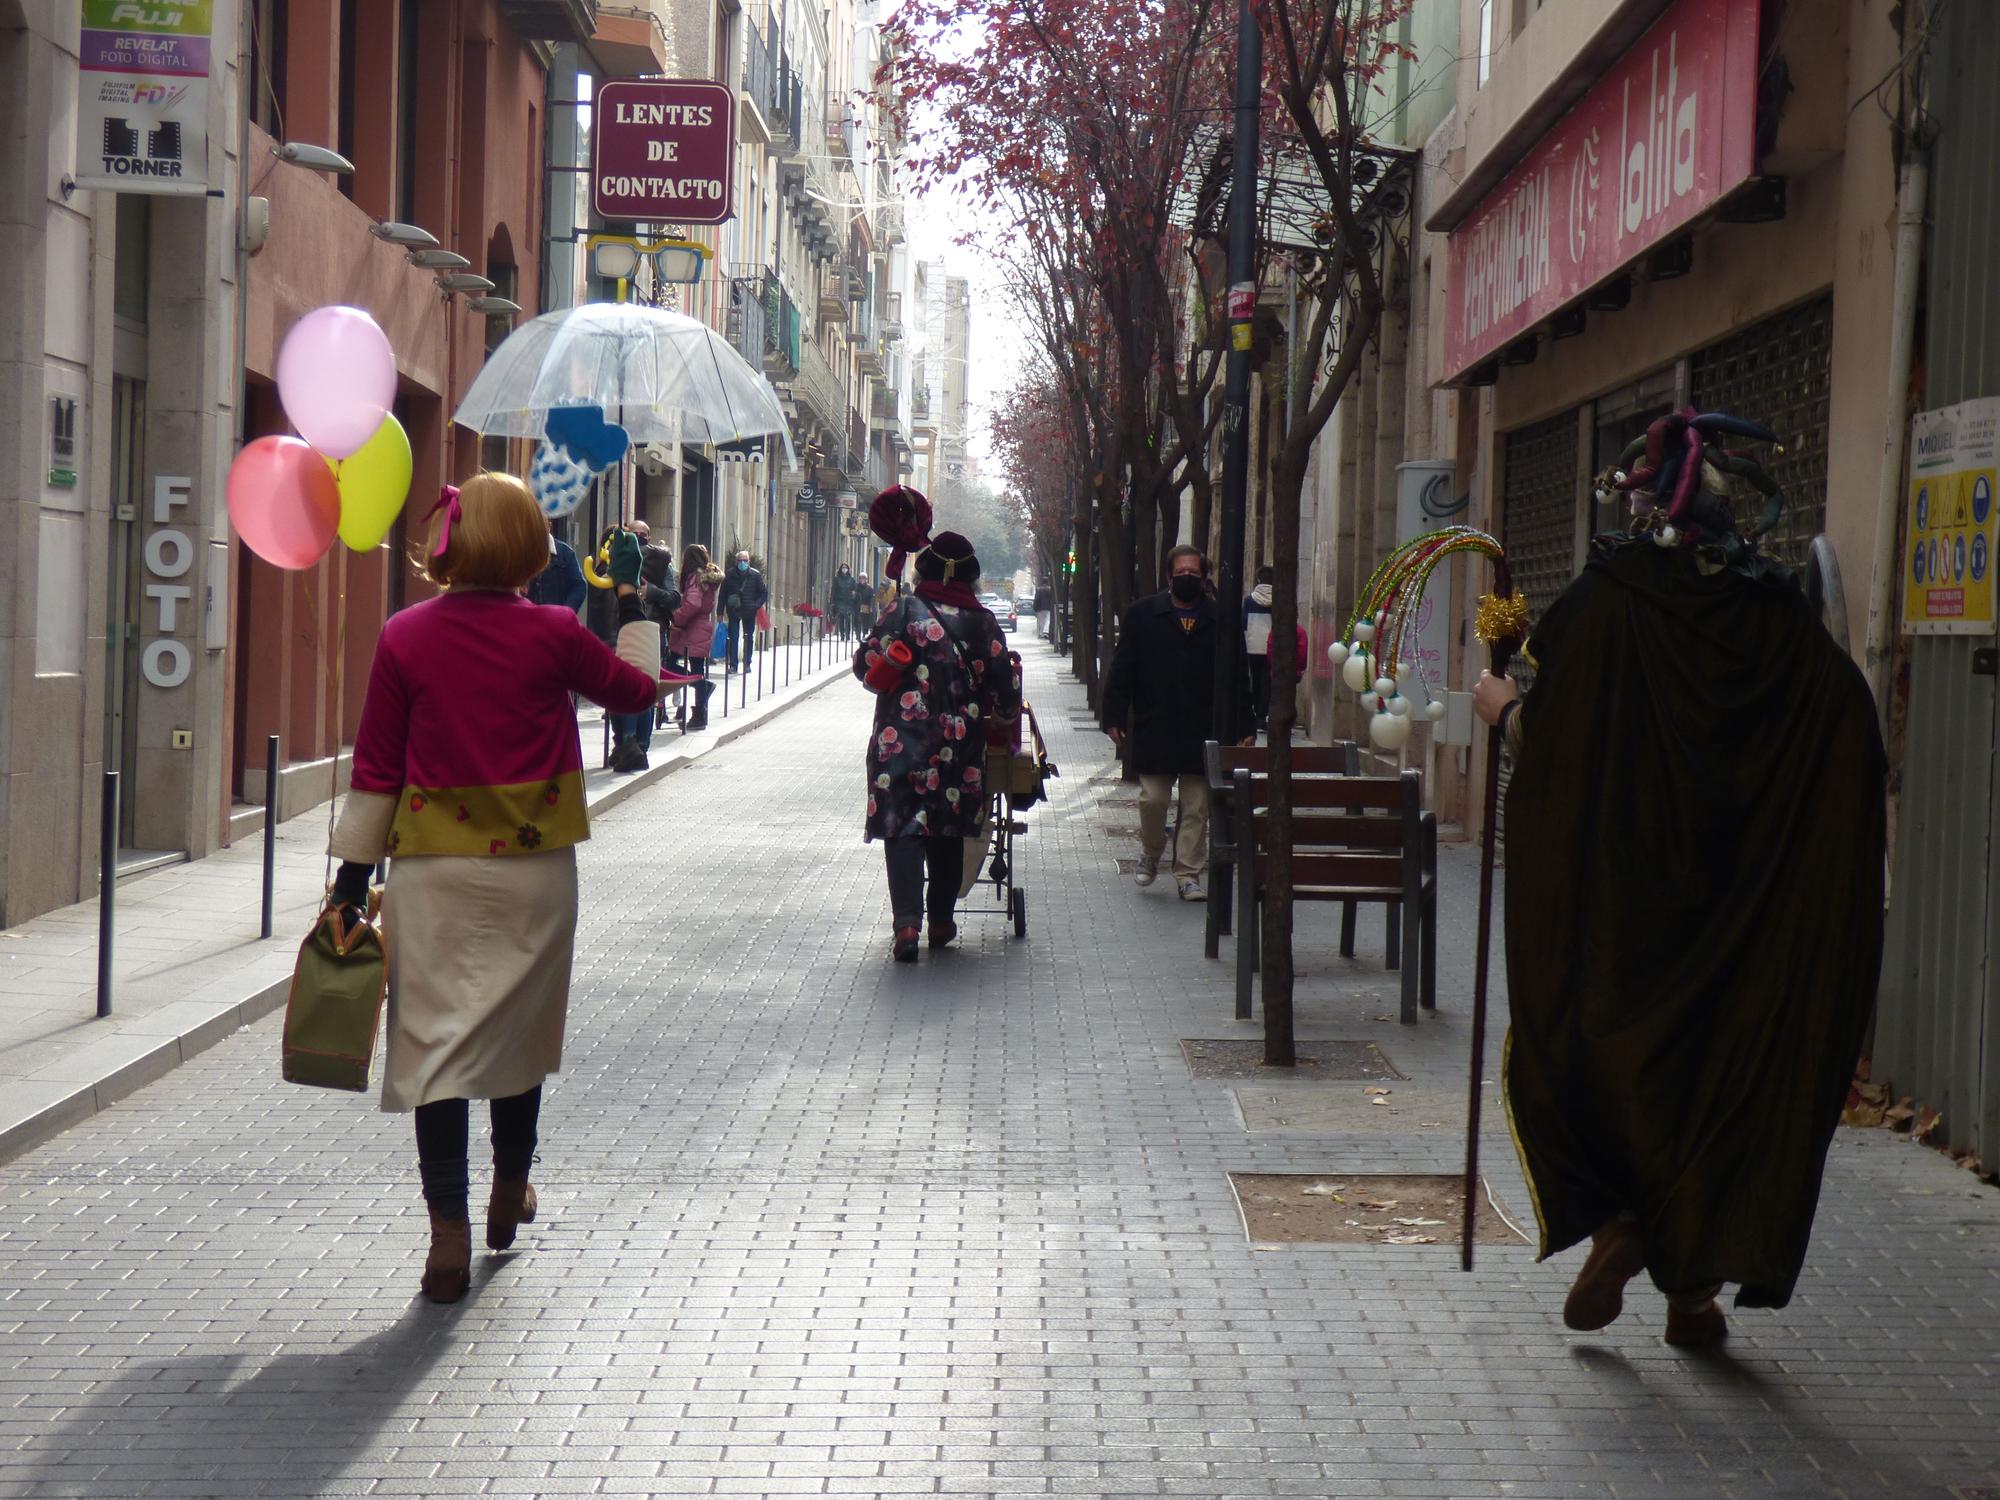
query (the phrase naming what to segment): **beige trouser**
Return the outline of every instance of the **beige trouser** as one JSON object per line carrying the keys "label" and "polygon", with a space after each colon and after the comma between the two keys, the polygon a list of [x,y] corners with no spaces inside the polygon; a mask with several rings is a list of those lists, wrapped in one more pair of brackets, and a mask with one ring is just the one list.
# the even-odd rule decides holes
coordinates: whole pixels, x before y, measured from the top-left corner
{"label": "beige trouser", "polygon": [[1140,774],[1140,832],[1143,854],[1149,859],[1158,859],[1165,850],[1167,810],[1173,797],[1175,780],[1179,782],[1179,832],[1172,863],[1173,874],[1182,878],[1202,875],[1207,863],[1208,788],[1200,774],[1189,773],[1176,777],[1169,774]]}

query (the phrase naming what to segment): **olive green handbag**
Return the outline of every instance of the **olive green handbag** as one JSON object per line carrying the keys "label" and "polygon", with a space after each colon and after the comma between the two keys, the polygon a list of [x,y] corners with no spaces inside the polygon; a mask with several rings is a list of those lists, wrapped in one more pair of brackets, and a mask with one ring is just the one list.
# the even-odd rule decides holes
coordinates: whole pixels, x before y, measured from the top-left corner
{"label": "olive green handbag", "polygon": [[300,947],[286,1009],[282,1047],[282,1070],[285,1080],[314,1087],[366,1091],[388,978],[388,964],[379,921],[379,891],[370,891],[367,916],[348,924],[338,906],[328,902]]}

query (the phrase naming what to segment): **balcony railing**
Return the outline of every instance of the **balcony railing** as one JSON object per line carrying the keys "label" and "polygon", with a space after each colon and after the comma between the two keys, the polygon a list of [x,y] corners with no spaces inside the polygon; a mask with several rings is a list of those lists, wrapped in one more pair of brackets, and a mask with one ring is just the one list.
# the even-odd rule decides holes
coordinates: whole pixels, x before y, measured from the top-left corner
{"label": "balcony railing", "polygon": [[865,465],[868,454],[868,428],[860,412],[849,412],[846,460],[843,466],[849,475],[858,478],[865,472]]}
{"label": "balcony railing", "polygon": [[901,418],[901,392],[893,385],[879,384],[874,387],[870,409],[871,424],[878,428],[887,428],[899,425]]}
{"label": "balcony railing", "polygon": [[[737,267],[732,288],[731,341],[754,364],[759,364],[773,381],[789,379],[799,368],[803,338],[801,313],[772,270],[752,264]],[[735,316],[736,293],[740,287],[745,303],[755,302],[755,310],[746,310],[740,323]],[[749,334],[753,325],[760,331],[754,341]]]}
{"label": "balcony railing", "polygon": [[803,92],[781,38],[774,32],[768,33],[753,22],[746,26],[743,90],[752,99],[777,144],[796,145],[800,138]]}
{"label": "balcony railing", "polygon": [[864,472],[864,481],[870,493],[878,493],[892,483],[887,465],[879,452],[871,450],[867,456]]}
{"label": "balcony railing", "polygon": [[821,427],[831,434],[844,435],[846,431],[845,412],[846,407],[840,380],[815,340],[802,339],[799,344],[799,354],[793,386],[796,399],[806,408]]}
{"label": "balcony railing", "polygon": [[761,273],[753,266],[751,275],[731,277],[727,335],[733,347],[756,368],[762,366],[767,345],[766,307]]}

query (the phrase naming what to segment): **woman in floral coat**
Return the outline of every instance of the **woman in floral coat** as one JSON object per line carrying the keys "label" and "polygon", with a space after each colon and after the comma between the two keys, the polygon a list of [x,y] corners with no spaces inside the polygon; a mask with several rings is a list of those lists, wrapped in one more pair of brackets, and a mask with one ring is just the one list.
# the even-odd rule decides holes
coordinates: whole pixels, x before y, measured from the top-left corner
{"label": "woman in floral coat", "polygon": [[[943,948],[957,935],[953,912],[962,880],[965,840],[975,834],[984,819],[987,725],[1012,721],[1020,712],[1020,693],[1003,633],[973,592],[980,568],[968,539],[949,531],[934,538],[915,558],[916,592],[883,613],[855,653],[854,674],[879,692],[867,757],[867,839],[883,839],[894,925],[894,958],[915,961],[919,923],[928,908],[930,947]],[[900,641],[911,657],[901,665],[891,647]]]}

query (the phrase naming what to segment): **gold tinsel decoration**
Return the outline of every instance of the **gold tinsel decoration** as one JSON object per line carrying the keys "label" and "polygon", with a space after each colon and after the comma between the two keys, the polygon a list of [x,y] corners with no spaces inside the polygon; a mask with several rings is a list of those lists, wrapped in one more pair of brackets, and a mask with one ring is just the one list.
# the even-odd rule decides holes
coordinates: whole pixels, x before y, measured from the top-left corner
{"label": "gold tinsel decoration", "polygon": [[1489,645],[1505,640],[1520,640],[1525,636],[1529,621],[1528,601],[1518,592],[1504,598],[1489,593],[1481,597],[1474,617],[1474,633],[1480,641]]}

